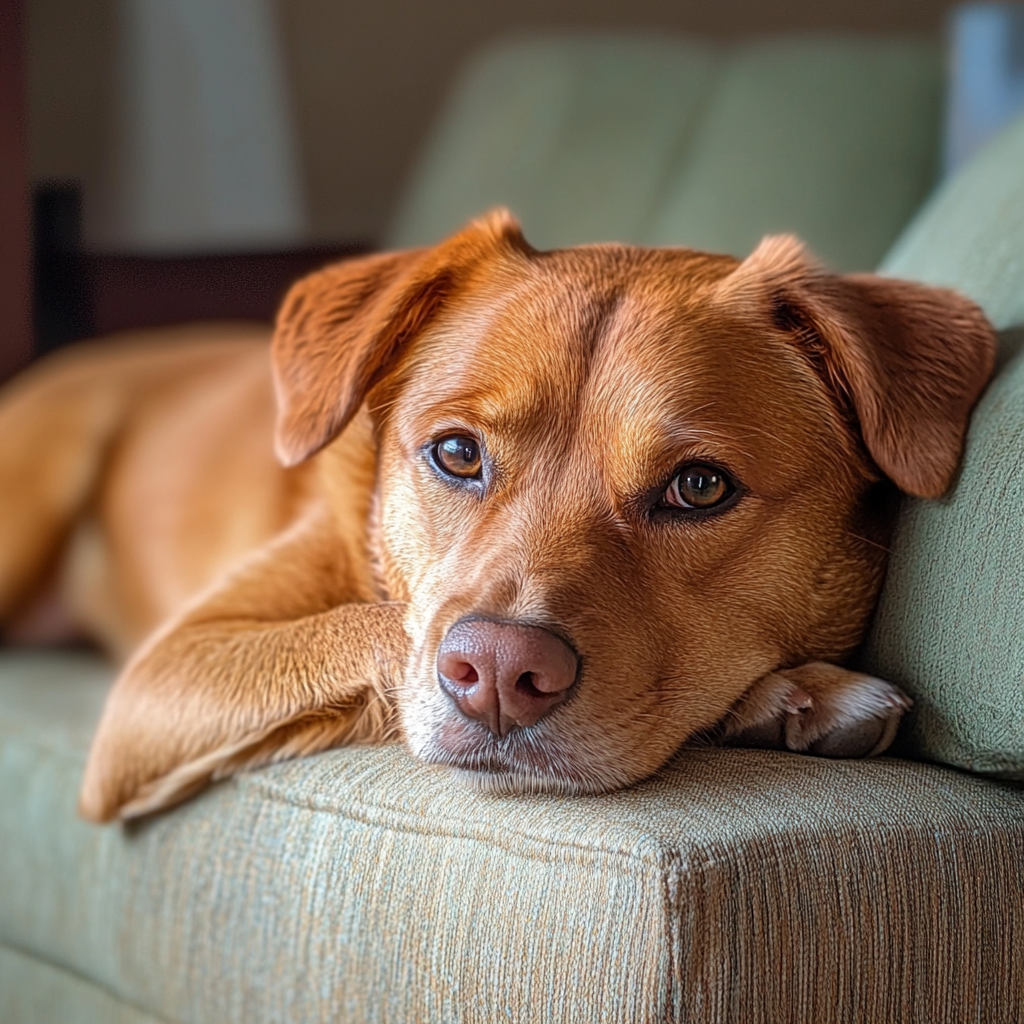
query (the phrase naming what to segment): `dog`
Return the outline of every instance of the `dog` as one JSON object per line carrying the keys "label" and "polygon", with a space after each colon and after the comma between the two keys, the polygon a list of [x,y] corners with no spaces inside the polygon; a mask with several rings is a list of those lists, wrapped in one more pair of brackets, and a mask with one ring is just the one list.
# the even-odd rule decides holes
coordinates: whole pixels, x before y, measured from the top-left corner
{"label": "dog", "polygon": [[789,236],[767,237],[748,258],[610,244],[543,252],[532,249],[509,213],[496,210],[432,248],[372,255],[332,265],[294,285],[281,308],[271,344],[260,328],[199,327],[69,350],[40,363],[10,385],[0,405],[0,619],[8,639],[56,637],[62,620],[126,661],[105,707],[86,766],[79,812],[97,823],[160,811],[233,772],[343,744],[403,739],[415,756],[491,792],[599,793],[643,780],[693,737],[839,756],[875,755],[887,747],[909,702],[894,685],[840,667],[863,636],[883,578],[896,493],[939,498],[954,482],[971,410],[994,366],[994,333],[978,307],[956,293],[876,276],[828,274]]}

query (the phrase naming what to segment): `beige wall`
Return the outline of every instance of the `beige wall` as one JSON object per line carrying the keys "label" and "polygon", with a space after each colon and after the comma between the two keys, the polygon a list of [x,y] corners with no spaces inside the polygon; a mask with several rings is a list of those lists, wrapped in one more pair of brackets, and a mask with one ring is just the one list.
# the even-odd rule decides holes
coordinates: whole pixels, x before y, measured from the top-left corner
{"label": "beige wall", "polygon": [[[799,29],[845,29],[859,31],[941,31],[946,0],[520,0],[513,4],[470,0],[276,0],[292,79],[292,97],[298,122],[312,223],[318,239],[372,240],[382,235],[408,164],[421,141],[455,67],[478,43],[501,32],[549,28],[648,29],[727,36]],[[110,101],[114,0],[27,0],[29,35],[29,106],[32,168],[36,177],[79,177],[89,186],[102,166]]]}

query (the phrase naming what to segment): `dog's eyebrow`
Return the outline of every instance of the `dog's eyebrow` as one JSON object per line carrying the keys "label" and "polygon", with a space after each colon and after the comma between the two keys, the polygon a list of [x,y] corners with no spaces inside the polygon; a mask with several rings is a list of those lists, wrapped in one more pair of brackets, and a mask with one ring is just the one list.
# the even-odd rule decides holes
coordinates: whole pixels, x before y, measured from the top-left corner
{"label": "dog's eyebrow", "polygon": [[[753,455],[744,445],[745,440],[757,434],[772,438],[771,434],[758,428],[739,433],[734,429],[723,429],[708,425],[697,426],[693,422],[676,419],[668,419],[661,422],[656,429],[656,435],[664,447],[678,452],[697,447],[705,447],[709,449],[709,455],[717,451],[734,455],[739,454],[746,459],[752,459]],[[704,408],[710,408],[714,403],[709,403]],[[695,409],[694,415],[700,411]]]}
{"label": "dog's eyebrow", "polygon": [[654,416],[631,418],[623,422],[613,452],[608,451],[607,439],[594,432],[590,433],[590,446],[599,453],[599,461],[610,465],[613,477],[619,478],[616,488],[624,493],[644,489],[659,482],[661,478],[688,459],[713,461],[735,470],[743,470],[755,460],[747,442],[751,436],[748,430],[737,431],[728,424],[696,420],[696,413],[712,409],[715,403],[707,403],[684,416],[665,412]]}
{"label": "dog's eyebrow", "polygon": [[695,443],[720,440],[718,432],[706,426],[697,426],[692,419],[704,412],[714,408],[717,403],[712,400],[692,410],[684,417],[663,414],[652,426],[656,436],[669,445],[682,447]]}

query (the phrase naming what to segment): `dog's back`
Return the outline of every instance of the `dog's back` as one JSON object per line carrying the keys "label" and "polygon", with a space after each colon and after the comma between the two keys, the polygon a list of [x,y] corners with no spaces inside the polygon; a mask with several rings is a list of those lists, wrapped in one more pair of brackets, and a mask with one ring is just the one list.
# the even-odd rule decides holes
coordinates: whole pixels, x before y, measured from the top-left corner
{"label": "dog's back", "polygon": [[116,654],[125,655],[143,636],[238,557],[278,532],[294,512],[304,472],[283,470],[272,455],[274,405],[265,328],[245,325],[199,325],[188,328],[143,332],[67,350],[35,365],[0,394],[0,550],[0,620],[9,636],[45,641],[54,639],[74,628],[99,639]]}

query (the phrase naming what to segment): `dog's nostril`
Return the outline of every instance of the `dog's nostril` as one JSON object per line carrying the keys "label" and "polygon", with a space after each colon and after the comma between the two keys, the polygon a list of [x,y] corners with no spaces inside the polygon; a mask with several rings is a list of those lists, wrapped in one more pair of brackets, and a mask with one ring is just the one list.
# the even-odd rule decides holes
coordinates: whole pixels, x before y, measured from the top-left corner
{"label": "dog's nostril", "polygon": [[540,698],[546,695],[535,685],[533,672],[524,672],[518,678],[516,684],[516,689],[527,696]]}
{"label": "dog's nostril", "polygon": [[465,661],[457,663],[451,667],[451,673],[448,677],[453,681],[468,687],[478,682],[479,678],[478,672],[473,665]]}
{"label": "dog's nostril", "polygon": [[439,674],[443,679],[442,686],[455,687],[461,691],[471,689],[480,681],[480,669],[473,659],[464,652],[449,651],[440,653],[437,662],[437,667]]}

